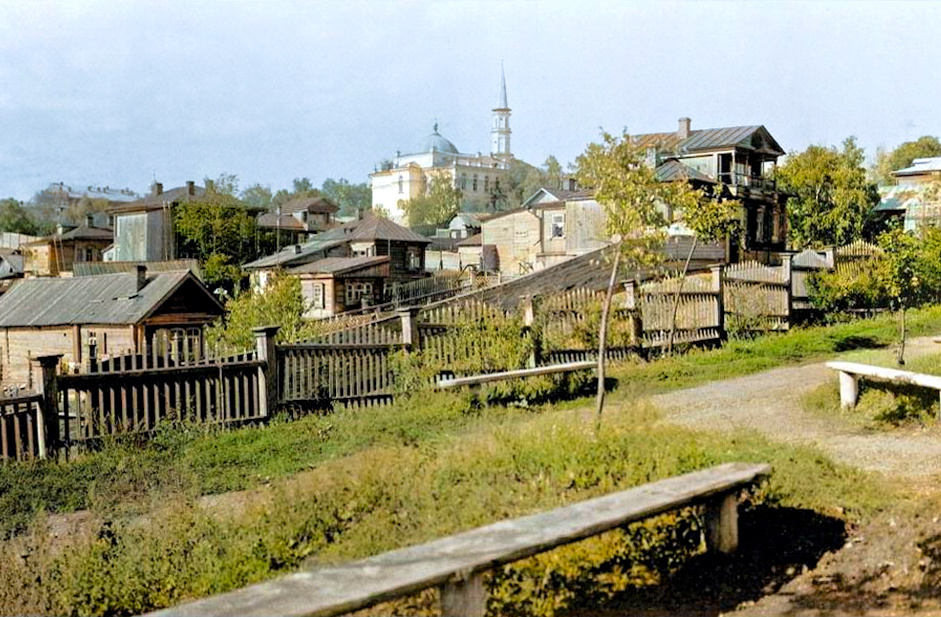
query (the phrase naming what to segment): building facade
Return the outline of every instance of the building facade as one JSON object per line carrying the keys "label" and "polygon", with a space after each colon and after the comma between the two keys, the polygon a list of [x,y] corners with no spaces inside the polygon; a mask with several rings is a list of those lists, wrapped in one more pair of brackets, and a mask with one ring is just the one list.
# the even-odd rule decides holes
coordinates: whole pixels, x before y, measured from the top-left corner
{"label": "building facade", "polygon": [[430,188],[432,179],[437,176],[447,178],[455,188],[460,189],[463,199],[462,211],[482,211],[493,208],[501,198],[505,177],[512,159],[510,118],[511,112],[507,102],[505,78],[502,74],[499,102],[492,110],[492,124],[490,132],[490,153],[461,153],[455,145],[438,132],[438,124],[434,123],[433,132],[425,138],[413,153],[399,153],[370,176],[373,208],[385,211],[392,220],[398,223],[405,222],[404,205],[413,198],[424,195]]}

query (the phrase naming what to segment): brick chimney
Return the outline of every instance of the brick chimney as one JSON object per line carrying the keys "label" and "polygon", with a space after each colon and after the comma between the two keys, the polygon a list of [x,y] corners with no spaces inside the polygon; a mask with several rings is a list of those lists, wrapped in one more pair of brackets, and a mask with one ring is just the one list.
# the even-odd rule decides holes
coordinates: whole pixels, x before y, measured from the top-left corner
{"label": "brick chimney", "polygon": [[140,264],[136,264],[136,288],[139,293],[147,283],[147,269],[146,265]]}
{"label": "brick chimney", "polygon": [[188,181],[186,182],[187,194],[191,196],[195,195],[195,182],[193,181]]}
{"label": "brick chimney", "polygon": [[691,128],[691,119],[687,117],[683,117],[678,120],[679,125],[677,133],[677,137],[682,140],[687,138],[690,136]]}
{"label": "brick chimney", "polygon": [[163,187],[162,183],[154,182],[151,187],[151,192],[152,196],[157,196],[161,195],[163,191]]}

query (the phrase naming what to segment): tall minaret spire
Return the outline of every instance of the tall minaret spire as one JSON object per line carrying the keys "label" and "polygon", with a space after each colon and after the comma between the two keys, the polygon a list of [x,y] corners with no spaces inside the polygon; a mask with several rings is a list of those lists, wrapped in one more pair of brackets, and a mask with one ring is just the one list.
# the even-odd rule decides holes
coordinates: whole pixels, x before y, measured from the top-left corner
{"label": "tall minaret spire", "polygon": [[511,112],[507,102],[505,75],[502,62],[501,63],[501,86],[498,106],[492,110],[493,114],[493,125],[491,131],[491,139],[492,143],[491,154],[496,157],[505,158],[511,158],[510,136],[511,132],[509,125],[509,119]]}

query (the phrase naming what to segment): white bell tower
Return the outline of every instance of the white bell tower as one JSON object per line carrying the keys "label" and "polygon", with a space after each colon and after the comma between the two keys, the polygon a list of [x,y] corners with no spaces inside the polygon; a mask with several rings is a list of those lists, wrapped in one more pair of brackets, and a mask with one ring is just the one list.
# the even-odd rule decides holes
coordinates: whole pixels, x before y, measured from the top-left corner
{"label": "white bell tower", "polygon": [[506,88],[504,71],[501,62],[501,86],[498,106],[492,110],[493,114],[493,124],[491,130],[491,152],[492,156],[506,160],[511,158],[511,130],[509,124],[509,120],[511,112],[507,102]]}

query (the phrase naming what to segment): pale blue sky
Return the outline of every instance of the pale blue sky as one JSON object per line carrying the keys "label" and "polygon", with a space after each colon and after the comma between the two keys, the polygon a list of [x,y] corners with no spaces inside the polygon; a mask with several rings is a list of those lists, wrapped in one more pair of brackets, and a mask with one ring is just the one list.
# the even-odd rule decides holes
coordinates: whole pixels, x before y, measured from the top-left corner
{"label": "pale blue sky", "polygon": [[0,0],[0,196],[25,199],[54,181],[147,190],[154,173],[167,188],[225,172],[238,174],[242,188],[256,182],[283,189],[296,177],[308,176],[318,185],[327,177],[364,181],[380,159],[414,149],[438,118],[441,132],[466,153],[489,150],[490,110],[497,100],[501,59],[505,65],[515,155],[537,165],[550,154],[567,163],[604,129],[639,133],[674,130],[678,116],[691,116],[693,129],[763,123],[786,150],[801,150],[811,143],[836,144],[855,134],[869,154],[924,134],[941,135],[941,81],[938,69],[941,4],[934,2],[526,2],[328,1],[324,2],[234,1],[103,1],[57,2]]}

